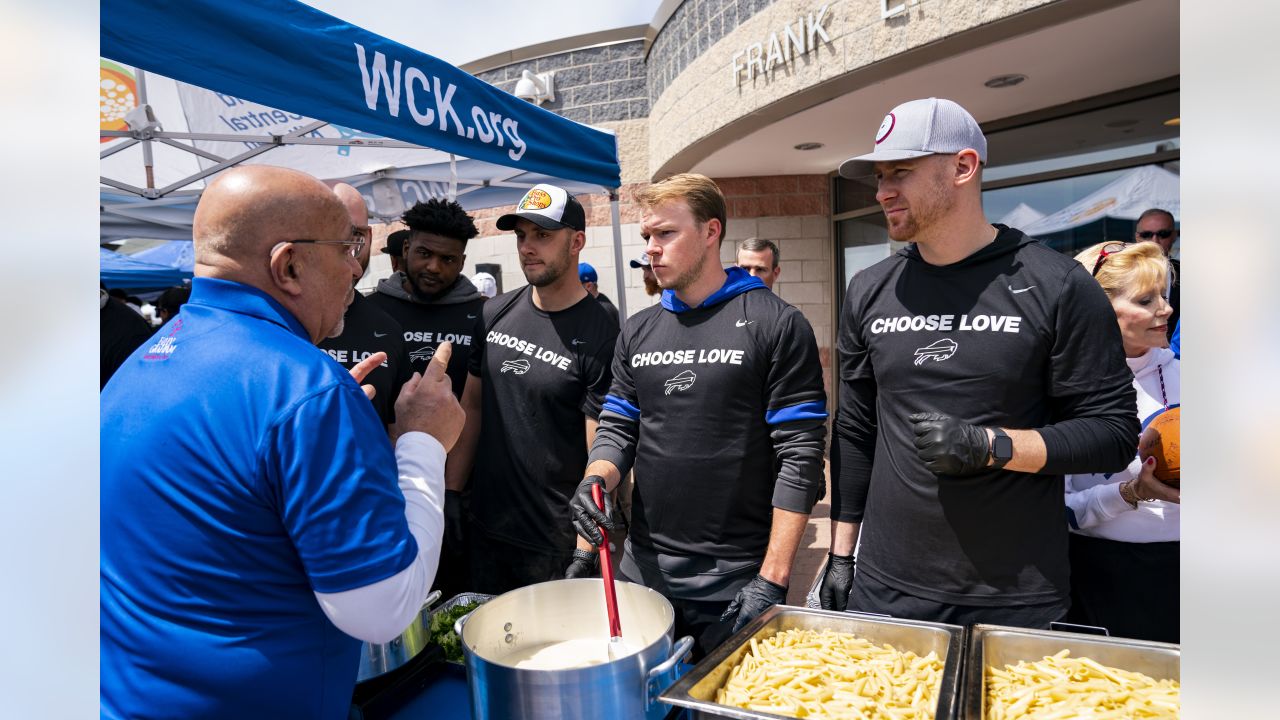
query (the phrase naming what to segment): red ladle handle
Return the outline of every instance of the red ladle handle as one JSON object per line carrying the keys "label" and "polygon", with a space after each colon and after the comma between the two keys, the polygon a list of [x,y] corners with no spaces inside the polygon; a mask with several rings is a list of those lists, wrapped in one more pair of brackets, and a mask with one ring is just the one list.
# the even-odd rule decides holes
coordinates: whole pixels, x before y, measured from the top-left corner
{"label": "red ladle handle", "polygon": [[[610,554],[607,530],[602,526],[598,527],[602,536],[602,542],[599,549],[601,564],[602,577],[604,584],[608,618],[611,638],[618,638],[622,635],[620,625],[613,571]],[[603,511],[605,508],[603,498],[603,490],[600,484],[592,485],[592,494],[593,500],[598,508]]]}

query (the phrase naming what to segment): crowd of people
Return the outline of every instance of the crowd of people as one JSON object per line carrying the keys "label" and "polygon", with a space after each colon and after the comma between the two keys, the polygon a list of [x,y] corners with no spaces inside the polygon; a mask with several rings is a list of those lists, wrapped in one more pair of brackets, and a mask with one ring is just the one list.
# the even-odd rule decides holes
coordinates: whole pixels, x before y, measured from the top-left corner
{"label": "crowd of people", "polygon": [[788,595],[794,557],[830,473],[832,537],[820,594],[822,607],[953,623],[1046,627],[1059,620],[1105,626],[1117,635],[1177,641],[1178,492],[1136,456],[1141,427],[1179,402],[1178,360],[1170,350],[1173,216],[1160,210],[1142,216],[1133,242],[1102,243],[1073,259],[984,216],[980,191],[987,141],[968,111],[932,97],[895,107],[877,134],[875,149],[840,166],[846,177],[874,176],[891,238],[909,245],[851,281],[840,314],[835,416],[830,418],[816,339],[803,314],[771,291],[781,273],[779,245],[758,237],[740,244],[735,265],[723,268],[719,253],[728,222],[725,198],[711,178],[677,174],[635,191],[645,252],[628,263],[659,302],[622,320],[584,261],[586,214],[577,199],[555,184],[537,184],[496,224],[513,242],[527,285],[497,295],[494,278],[461,274],[476,223],[457,202],[435,198],[410,207],[386,243],[394,271],[366,297],[354,289],[368,268],[371,234],[366,206],[355,189],[266,165],[226,171],[204,192],[194,218],[196,273],[187,304],[121,362],[102,391],[102,700],[104,716],[139,716],[158,704],[182,716],[342,715],[353,689],[358,641],[385,642],[405,628],[429,591],[500,593],[537,582],[598,575],[602,528],[619,546],[618,576],[660,592],[675,609],[675,633],[694,636],[697,658]]}

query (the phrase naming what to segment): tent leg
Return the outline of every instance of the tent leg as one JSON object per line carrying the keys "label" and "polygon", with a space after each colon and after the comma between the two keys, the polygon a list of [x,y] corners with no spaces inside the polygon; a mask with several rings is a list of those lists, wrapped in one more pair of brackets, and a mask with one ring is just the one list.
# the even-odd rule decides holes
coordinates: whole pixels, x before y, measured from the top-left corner
{"label": "tent leg", "polygon": [[612,223],[617,295],[616,302],[620,317],[624,322],[628,316],[626,304],[626,290],[624,274],[624,263],[622,247],[622,238],[620,224],[620,210],[618,193],[617,189],[609,189]]}

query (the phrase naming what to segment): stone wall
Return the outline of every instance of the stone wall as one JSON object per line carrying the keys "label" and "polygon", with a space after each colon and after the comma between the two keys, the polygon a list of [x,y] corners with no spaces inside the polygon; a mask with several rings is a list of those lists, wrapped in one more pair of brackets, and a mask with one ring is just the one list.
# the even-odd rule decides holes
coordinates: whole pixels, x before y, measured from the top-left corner
{"label": "stone wall", "polygon": [[649,114],[650,102],[643,53],[643,40],[633,40],[572,51],[516,63],[476,74],[478,78],[510,93],[526,69],[536,73],[555,70],[554,84],[555,102],[544,103],[542,107],[574,121],[590,124],[646,118]]}
{"label": "stone wall", "polygon": [[734,30],[740,23],[771,4],[774,0],[685,0],[671,15],[657,34],[651,47],[648,60],[649,96],[652,101],[656,100],[673,80],[691,63],[720,39]]}

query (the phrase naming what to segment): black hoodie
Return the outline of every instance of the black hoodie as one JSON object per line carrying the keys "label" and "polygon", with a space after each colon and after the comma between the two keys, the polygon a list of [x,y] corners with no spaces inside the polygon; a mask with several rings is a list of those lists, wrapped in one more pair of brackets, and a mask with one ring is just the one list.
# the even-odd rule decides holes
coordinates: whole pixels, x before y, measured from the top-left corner
{"label": "black hoodie", "polygon": [[[1136,401],[1115,315],[1104,292],[1079,263],[1010,228],[998,224],[996,241],[958,263],[940,267],[925,263],[914,244],[853,276],[839,320],[840,401],[832,439],[833,519],[862,523],[858,570],[907,594],[950,604],[996,606],[1065,601],[1069,590],[1063,473],[1116,471],[1132,460],[1137,440]],[[965,477],[933,475],[916,455],[910,413],[937,411],[976,425],[1041,430],[1049,459],[1040,475],[993,469]]]}
{"label": "black hoodie", "polygon": [[444,341],[452,342],[453,352],[448,371],[455,396],[460,398],[465,385],[469,355],[484,333],[482,314],[485,299],[465,276],[460,275],[452,286],[431,301],[425,301],[404,290],[405,274],[397,272],[379,282],[376,292],[368,297],[372,302],[400,323],[410,363],[410,372],[424,372],[437,347]]}

